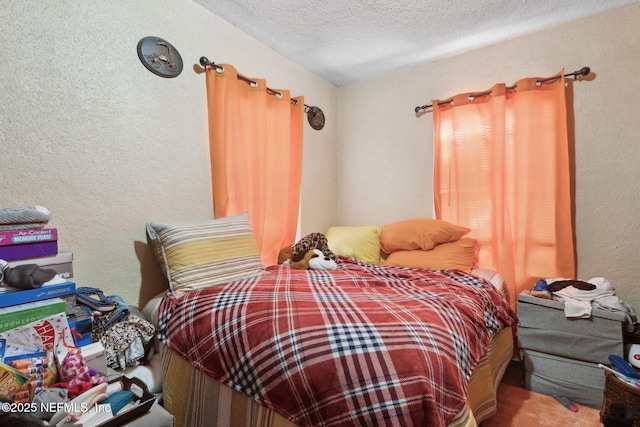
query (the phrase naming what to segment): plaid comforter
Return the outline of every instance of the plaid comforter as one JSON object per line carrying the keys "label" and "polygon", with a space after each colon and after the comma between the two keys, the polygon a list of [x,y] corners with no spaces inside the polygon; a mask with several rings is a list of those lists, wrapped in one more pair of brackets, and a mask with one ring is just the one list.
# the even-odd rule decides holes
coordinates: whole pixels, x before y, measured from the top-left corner
{"label": "plaid comforter", "polygon": [[489,282],[456,270],[428,271],[369,265],[338,257],[338,271],[295,270],[285,265],[268,266],[261,277],[191,291],[179,297],[168,294],[163,298],[160,309],[159,338],[197,368],[225,384],[283,415],[300,426],[365,426],[384,425],[445,427],[465,405],[468,381],[477,363],[488,347],[492,333],[517,322],[515,315]]}

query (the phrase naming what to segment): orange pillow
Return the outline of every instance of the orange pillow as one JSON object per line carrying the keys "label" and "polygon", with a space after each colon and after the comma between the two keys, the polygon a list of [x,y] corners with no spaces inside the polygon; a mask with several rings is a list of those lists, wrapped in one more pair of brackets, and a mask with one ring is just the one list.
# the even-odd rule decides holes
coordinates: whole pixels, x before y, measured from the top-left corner
{"label": "orange pillow", "polygon": [[468,238],[463,238],[453,242],[440,244],[431,250],[426,250],[394,251],[388,256],[383,265],[388,265],[415,268],[426,270],[456,269],[469,273],[475,267],[476,259],[476,239]]}
{"label": "orange pillow", "polygon": [[381,247],[383,251],[389,254],[398,250],[431,250],[438,244],[456,241],[466,234],[470,232],[469,228],[459,226],[443,220],[431,219],[413,219],[397,222],[383,226],[381,234]]}

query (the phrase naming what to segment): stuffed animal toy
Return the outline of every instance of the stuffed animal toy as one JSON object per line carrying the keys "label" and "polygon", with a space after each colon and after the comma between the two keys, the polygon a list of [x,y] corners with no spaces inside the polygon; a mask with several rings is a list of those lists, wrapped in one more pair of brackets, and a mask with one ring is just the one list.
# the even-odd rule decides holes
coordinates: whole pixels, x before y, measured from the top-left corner
{"label": "stuffed animal toy", "polygon": [[278,264],[282,264],[292,258],[292,245],[289,245],[281,250],[279,253],[278,258]]}
{"label": "stuffed animal toy", "polygon": [[317,256],[313,250],[309,250],[301,260],[295,261],[291,259],[284,262],[289,264],[291,268],[304,270],[309,269],[309,262],[311,258]]}
{"label": "stuffed animal toy", "polygon": [[327,270],[333,270],[337,269],[337,263],[332,259],[326,256],[318,249],[313,249],[308,251],[302,259],[298,261],[290,260],[290,264],[291,268],[300,269]]}
{"label": "stuffed animal toy", "polygon": [[316,255],[310,258],[308,262],[309,264],[309,268],[315,270],[321,270],[325,271],[337,269],[337,265],[336,261],[327,256],[324,255],[323,252],[318,249],[314,249],[312,252]]}
{"label": "stuffed animal toy", "polygon": [[292,261],[301,261],[310,250],[317,249],[321,251],[324,256],[330,258],[331,260],[335,260],[335,254],[330,249],[325,235],[321,233],[310,233],[304,237],[292,247],[291,256]]}
{"label": "stuffed animal toy", "polygon": [[107,381],[107,377],[101,375],[94,369],[88,367],[84,358],[82,355],[80,350],[71,350],[66,355],[62,362],[59,370],[61,380],[68,383],[70,387],[75,387],[78,385],[88,385],[92,386],[103,383]]}

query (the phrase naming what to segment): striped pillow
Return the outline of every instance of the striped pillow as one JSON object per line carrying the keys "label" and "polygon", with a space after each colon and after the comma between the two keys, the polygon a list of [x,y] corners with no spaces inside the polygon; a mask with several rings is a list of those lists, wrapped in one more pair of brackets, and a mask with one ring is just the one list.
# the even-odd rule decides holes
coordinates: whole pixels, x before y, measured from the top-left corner
{"label": "striped pillow", "polygon": [[173,224],[147,223],[147,233],[153,246],[155,254],[168,280],[171,290],[176,294],[209,286],[257,276],[263,271],[258,247],[246,212],[240,215],[200,222]]}

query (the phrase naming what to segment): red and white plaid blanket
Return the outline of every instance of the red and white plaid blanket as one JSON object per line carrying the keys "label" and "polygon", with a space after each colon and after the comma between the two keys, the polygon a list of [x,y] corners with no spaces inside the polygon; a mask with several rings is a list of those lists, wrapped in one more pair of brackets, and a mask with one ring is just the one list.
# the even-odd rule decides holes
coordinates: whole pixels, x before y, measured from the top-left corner
{"label": "red and white plaid blanket", "polygon": [[172,349],[205,373],[283,415],[300,426],[352,426],[357,425],[446,426],[464,406],[471,373],[490,343],[492,333],[517,323],[517,318],[490,283],[457,270],[427,271],[369,265],[338,257],[338,271],[295,270],[285,265],[269,265],[261,277],[192,291],[177,298],[167,293],[160,308],[159,338]]}

